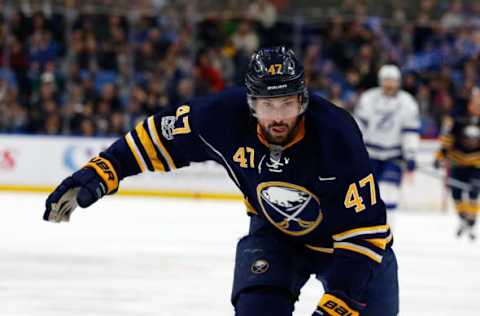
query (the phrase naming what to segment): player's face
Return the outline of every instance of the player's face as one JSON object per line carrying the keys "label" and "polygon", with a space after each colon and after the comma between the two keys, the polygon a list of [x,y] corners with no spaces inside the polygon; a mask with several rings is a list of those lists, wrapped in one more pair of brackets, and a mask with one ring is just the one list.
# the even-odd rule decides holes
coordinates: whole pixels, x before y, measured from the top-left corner
{"label": "player's face", "polygon": [[269,98],[258,98],[256,101],[255,111],[258,122],[262,128],[267,139],[271,143],[281,145],[286,143],[293,137],[296,130],[296,123],[301,110],[301,104],[298,96],[292,96]]}
{"label": "player's face", "polygon": [[383,79],[381,84],[383,89],[384,94],[388,96],[392,96],[395,95],[399,88],[399,84],[398,80],[394,79]]}

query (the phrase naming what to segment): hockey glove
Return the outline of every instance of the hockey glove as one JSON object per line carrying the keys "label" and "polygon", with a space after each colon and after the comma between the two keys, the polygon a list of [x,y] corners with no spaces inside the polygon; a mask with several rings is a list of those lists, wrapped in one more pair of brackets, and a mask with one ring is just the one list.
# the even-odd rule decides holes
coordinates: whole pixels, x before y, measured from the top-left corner
{"label": "hockey glove", "polygon": [[316,311],[311,316],[320,316],[318,315],[327,316],[360,316],[359,310],[363,309],[367,305],[360,303],[356,302],[337,292],[332,293],[325,293],[322,297],[318,305]]}
{"label": "hockey glove", "polygon": [[442,149],[436,153],[435,158],[433,165],[434,168],[437,169],[445,167],[446,163],[446,150]]}
{"label": "hockey glove", "polygon": [[406,168],[408,172],[413,172],[416,168],[416,161],[412,159],[413,160],[406,160]]}
{"label": "hockey glove", "polygon": [[433,165],[434,168],[436,169],[440,169],[442,164],[442,163],[439,159],[435,159]]}
{"label": "hockey glove", "polygon": [[43,220],[55,222],[69,221],[71,214],[78,205],[83,208],[88,207],[106,194],[111,194],[117,191],[119,183],[119,179],[112,163],[107,159],[97,156],[90,160],[87,165],[62,181],[60,185],[49,195],[46,201],[46,209],[43,216]]}

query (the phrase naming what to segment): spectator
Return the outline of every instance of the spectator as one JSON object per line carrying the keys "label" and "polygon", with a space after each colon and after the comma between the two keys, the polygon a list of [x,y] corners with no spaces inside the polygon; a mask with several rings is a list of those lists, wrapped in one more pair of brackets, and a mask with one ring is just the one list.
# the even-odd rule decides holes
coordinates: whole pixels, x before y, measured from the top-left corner
{"label": "spectator", "polygon": [[277,12],[276,8],[270,1],[266,0],[259,0],[252,2],[249,6],[247,10],[247,15],[252,19],[260,23],[264,29],[269,30],[274,26],[277,20]]}
{"label": "spectator", "polygon": [[113,112],[110,117],[108,133],[107,131],[106,136],[114,136],[121,135],[125,134],[128,130],[128,128],[125,121],[125,116],[123,112]]}
{"label": "spectator", "polygon": [[463,4],[461,0],[456,0],[451,3],[449,7],[445,12],[441,19],[440,23],[443,28],[450,31],[453,31],[460,27],[464,22],[465,17],[463,13]]}
{"label": "spectator", "polygon": [[252,29],[251,22],[247,20],[242,20],[239,24],[235,33],[233,34],[232,39],[236,51],[240,51],[246,55],[251,55],[254,51],[258,49],[259,45],[259,40],[257,35]]}
{"label": "spectator", "polygon": [[[147,0],[134,3],[132,12],[107,13],[84,10],[81,2],[54,3],[55,10],[39,10],[27,5],[13,9],[8,19],[0,20],[2,81],[0,79],[0,132],[57,133],[91,135],[112,135],[127,130],[140,119],[167,106],[185,102],[194,96],[218,91],[233,84],[242,85],[244,73],[250,54],[262,44],[293,43],[303,52],[306,80],[309,86],[351,111],[360,92],[375,84],[378,65],[388,62],[398,64],[404,73],[403,88],[415,95],[421,107],[423,132],[431,136],[435,134],[447,114],[462,114],[469,89],[479,81],[480,57],[480,5],[476,2],[433,0],[421,0],[415,5],[407,5],[404,1],[396,0],[375,7],[375,1],[360,1],[346,0],[332,6],[327,2],[317,3],[324,15],[311,24],[309,8],[295,7],[299,14],[294,25],[291,14],[292,4],[284,0],[226,1],[216,5],[221,11],[204,13],[210,2],[194,3],[190,1],[167,2]],[[112,5],[111,0],[98,0],[95,5]]]}
{"label": "spectator", "polygon": [[196,76],[198,82],[203,82],[206,84],[201,86],[202,90],[197,90],[196,93],[197,95],[202,94],[206,94],[221,91],[224,87],[224,82],[221,73],[214,67],[212,62],[216,57],[214,50],[206,50],[199,53],[197,60],[195,72]]}
{"label": "spectator", "polygon": [[95,136],[96,131],[95,130],[95,125],[92,120],[88,118],[84,118],[81,122],[80,127],[80,131],[79,135],[81,136],[85,136],[90,137]]}

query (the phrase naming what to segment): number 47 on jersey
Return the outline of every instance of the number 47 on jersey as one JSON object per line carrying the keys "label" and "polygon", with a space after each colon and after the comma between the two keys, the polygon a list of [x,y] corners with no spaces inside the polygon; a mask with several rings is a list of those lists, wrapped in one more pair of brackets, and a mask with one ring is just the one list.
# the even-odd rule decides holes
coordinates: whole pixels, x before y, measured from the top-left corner
{"label": "number 47 on jersey", "polygon": [[344,200],[344,204],[346,208],[350,208],[354,207],[354,208],[357,213],[362,211],[366,209],[366,207],[364,203],[364,199],[360,196],[358,186],[362,188],[368,185],[370,190],[370,204],[374,206],[377,202],[374,177],[371,173],[368,176],[360,180],[358,184],[354,182],[349,187]]}

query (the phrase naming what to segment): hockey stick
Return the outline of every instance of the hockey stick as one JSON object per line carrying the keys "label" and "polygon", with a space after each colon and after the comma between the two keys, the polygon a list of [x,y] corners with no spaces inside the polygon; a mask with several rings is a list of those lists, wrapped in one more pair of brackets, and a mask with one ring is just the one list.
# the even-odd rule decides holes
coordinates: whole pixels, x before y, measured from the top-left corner
{"label": "hockey stick", "polygon": [[430,168],[417,168],[417,172],[424,174],[437,179],[441,181],[445,181],[445,184],[449,187],[457,188],[465,191],[480,190],[480,182],[478,181],[474,181],[473,183],[469,183],[458,180],[451,177],[446,177],[442,174],[435,170]]}

